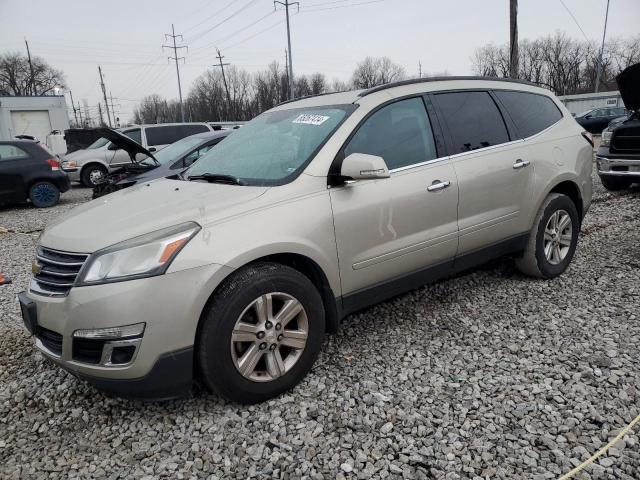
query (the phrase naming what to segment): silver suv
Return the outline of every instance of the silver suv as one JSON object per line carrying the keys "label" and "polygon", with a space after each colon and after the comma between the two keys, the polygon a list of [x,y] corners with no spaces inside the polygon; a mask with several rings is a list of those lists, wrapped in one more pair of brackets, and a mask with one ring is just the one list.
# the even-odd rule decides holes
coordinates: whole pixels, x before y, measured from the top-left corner
{"label": "silver suv", "polygon": [[30,289],[19,296],[25,323],[39,350],[63,368],[101,388],[127,397],[172,398],[188,392],[196,375],[210,389],[233,401],[248,403],[269,399],[296,385],[310,369],[319,353],[325,332],[335,332],[347,314],[502,255],[514,255],[521,272],[541,278],[557,277],[567,269],[576,248],[580,226],[591,200],[592,147],[564,106],[548,91],[526,83],[472,78],[446,78],[396,83],[363,91],[323,95],[285,103],[257,117],[205,155],[180,178],[151,181],[80,206],[48,226],[40,238]]}

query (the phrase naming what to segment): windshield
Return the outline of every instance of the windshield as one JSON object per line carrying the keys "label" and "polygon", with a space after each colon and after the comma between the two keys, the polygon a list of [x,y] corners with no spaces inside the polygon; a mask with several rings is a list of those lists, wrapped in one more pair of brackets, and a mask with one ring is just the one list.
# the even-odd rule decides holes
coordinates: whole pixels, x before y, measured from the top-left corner
{"label": "windshield", "polygon": [[285,183],[297,175],[321,146],[355,107],[351,105],[292,109],[268,112],[257,117],[204,155],[184,174],[185,178],[204,174],[229,176],[237,178],[247,185],[277,185]]}
{"label": "windshield", "polygon": [[[191,137],[187,137],[173,143],[154,154],[154,156],[161,165],[167,164],[179,159],[186,154],[199,145],[203,143],[204,139],[200,137],[192,136]],[[149,159],[145,159],[145,163],[153,163],[152,161],[148,162]]]}
{"label": "windshield", "polygon": [[87,149],[95,149],[100,148],[104,146],[108,143],[109,143],[109,140],[103,137],[102,137],[97,140],[87,147]]}

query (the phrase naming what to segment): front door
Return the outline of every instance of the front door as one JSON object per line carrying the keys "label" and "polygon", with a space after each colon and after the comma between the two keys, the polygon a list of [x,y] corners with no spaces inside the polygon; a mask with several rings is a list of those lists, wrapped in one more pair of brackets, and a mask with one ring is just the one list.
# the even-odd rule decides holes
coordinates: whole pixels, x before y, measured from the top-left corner
{"label": "front door", "polygon": [[380,294],[386,297],[404,279],[426,272],[430,266],[436,272],[449,271],[457,249],[457,214],[458,186],[454,170],[446,157],[438,157],[430,123],[422,97],[416,97],[391,103],[379,109],[366,119],[344,149],[344,154],[361,153],[382,156],[390,171],[390,178],[375,180],[360,180],[354,184],[331,188],[330,195],[332,204],[343,294],[345,298],[358,294],[377,291],[371,287],[382,287]]}

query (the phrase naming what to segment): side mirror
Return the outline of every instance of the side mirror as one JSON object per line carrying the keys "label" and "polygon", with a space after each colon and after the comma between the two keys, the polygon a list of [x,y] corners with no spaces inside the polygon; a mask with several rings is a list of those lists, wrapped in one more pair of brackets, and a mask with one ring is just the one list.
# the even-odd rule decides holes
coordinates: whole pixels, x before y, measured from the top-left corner
{"label": "side mirror", "polygon": [[586,114],[585,119],[590,119],[594,117],[590,114],[588,115],[587,116]]}
{"label": "side mirror", "polygon": [[109,143],[108,150],[112,151],[119,150],[119,147],[112,143]]}
{"label": "side mirror", "polygon": [[343,160],[340,174],[343,177],[353,180],[380,179],[385,178],[389,178],[390,174],[387,166],[383,158],[378,156],[360,153],[352,153]]}

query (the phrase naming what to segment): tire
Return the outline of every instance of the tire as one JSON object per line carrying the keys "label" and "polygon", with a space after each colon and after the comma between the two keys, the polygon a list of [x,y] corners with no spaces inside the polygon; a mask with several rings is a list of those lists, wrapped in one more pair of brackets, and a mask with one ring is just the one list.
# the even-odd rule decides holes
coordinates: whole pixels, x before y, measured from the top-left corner
{"label": "tire", "polygon": [[44,181],[38,181],[31,186],[29,190],[29,198],[33,206],[40,208],[47,208],[56,205],[59,201],[60,195],[60,191],[57,186],[50,182]]}
{"label": "tire", "polygon": [[100,181],[105,179],[107,174],[107,170],[104,166],[97,164],[91,164],[83,168],[81,175],[81,182],[84,186],[92,188],[102,182]]}
{"label": "tire", "polygon": [[[554,193],[549,195],[545,200],[536,216],[523,256],[516,259],[516,266],[523,273],[530,276],[548,279],[559,276],[566,270],[574,255],[577,243],[581,223],[576,206],[568,196]],[[564,224],[567,217],[571,220],[569,224],[570,231],[558,224],[559,234],[553,235],[544,231],[551,232],[553,225],[552,218],[555,214],[557,220]],[[553,249],[556,244],[557,250]]]}
{"label": "tire", "polygon": [[600,178],[602,184],[607,190],[612,191],[618,191],[622,190],[627,189],[633,184],[632,180],[627,178],[622,177],[610,176],[602,175]]}
{"label": "tire", "polygon": [[[235,273],[220,287],[205,308],[196,342],[197,358],[203,383],[212,391],[231,401],[247,404],[258,403],[274,397],[294,387],[309,372],[319,353],[325,332],[325,314],[320,294],[308,278],[293,268],[274,263],[257,263]],[[289,322],[277,323],[278,316],[285,305],[296,307],[289,312],[298,312]],[[258,315],[267,297],[271,298],[273,316]],[[306,330],[306,344],[300,334]],[[235,327],[242,320],[242,330]],[[302,310],[298,311],[295,301],[301,306]],[[289,343],[296,344],[298,348],[289,347]],[[258,357],[257,363],[248,360]],[[269,318],[273,320],[270,324],[265,322]],[[239,370],[244,367],[245,374]]]}

